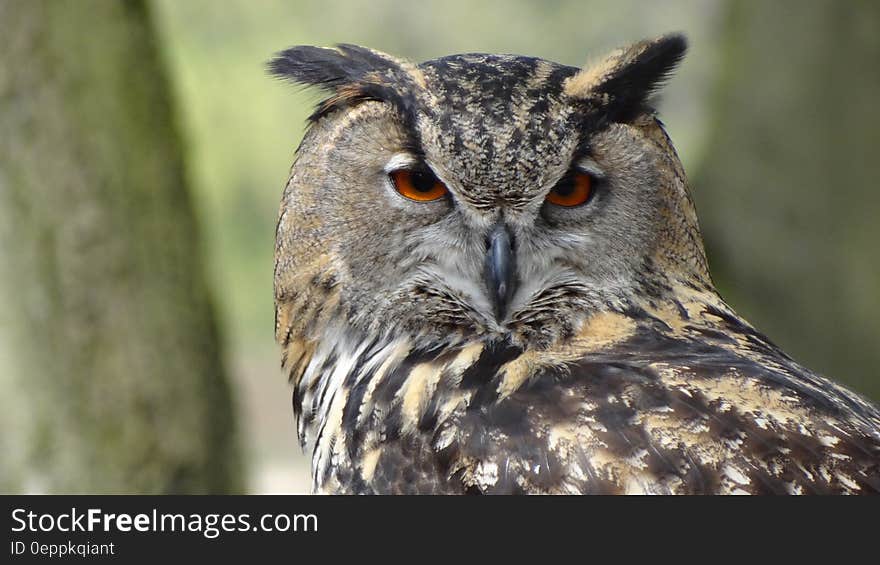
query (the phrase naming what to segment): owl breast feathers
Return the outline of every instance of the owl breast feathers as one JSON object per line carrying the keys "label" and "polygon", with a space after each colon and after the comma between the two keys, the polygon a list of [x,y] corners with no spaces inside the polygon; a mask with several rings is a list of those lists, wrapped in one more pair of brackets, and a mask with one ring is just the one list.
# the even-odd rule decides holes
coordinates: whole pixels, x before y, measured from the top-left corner
{"label": "owl breast feathers", "polygon": [[284,191],[277,229],[275,273],[276,336],[283,349],[282,364],[293,385],[293,405],[302,446],[311,453],[314,490],[333,493],[620,494],[777,493],[880,493],[880,411],[861,397],[799,365],[734,312],[717,294],[710,277],[696,215],[681,162],[648,101],[685,54],[685,38],[674,34],[630,45],[581,70],[529,57],[475,54],[450,56],[418,65],[352,44],[334,48],[296,47],[280,53],[269,65],[275,75],[330,91],[313,115]]}

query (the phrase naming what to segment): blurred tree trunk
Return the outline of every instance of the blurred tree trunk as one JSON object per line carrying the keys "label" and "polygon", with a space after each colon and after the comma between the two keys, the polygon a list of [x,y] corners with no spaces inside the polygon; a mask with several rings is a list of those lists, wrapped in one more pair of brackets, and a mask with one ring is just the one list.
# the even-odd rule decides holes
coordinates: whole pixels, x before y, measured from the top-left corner
{"label": "blurred tree trunk", "polygon": [[731,2],[726,24],[720,73],[722,80],[715,99],[716,124],[707,155],[694,184],[712,264],[725,296],[744,315],[801,362],[880,400],[880,186],[880,109],[880,2],[844,2],[823,1]]}
{"label": "blurred tree trunk", "polygon": [[210,297],[202,270],[200,244],[181,159],[182,145],[175,126],[165,75],[148,11],[143,1],[0,0],[0,313],[0,474],[0,489],[75,492],[200,493],[241,489],[232,404]]}

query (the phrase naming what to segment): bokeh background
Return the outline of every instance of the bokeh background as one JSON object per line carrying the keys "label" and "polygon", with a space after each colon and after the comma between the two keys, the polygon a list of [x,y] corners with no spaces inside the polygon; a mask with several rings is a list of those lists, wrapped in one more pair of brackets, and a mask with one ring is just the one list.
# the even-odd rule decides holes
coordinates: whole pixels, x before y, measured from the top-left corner
{"label": "bokeh background", "polygon": [[419,61],[455,52],[500,52],[533,55],[577,66],[623,43],[671,31],[686,32],[692,51],[661,97],[660,110],[691,179],[716,281],[729,302],[798,360],[880,400],[880,142],[880,2],[689,0],[685,1],[453,0],[442,1],[170,0],[0,0],[0,387],[0,492],[307,492],[309,467],[296,442],[288,388],[273,339],[272,252],[277,201],[316,95],[267,78],[263,65],[273,52],[294,44],[359,43]]}

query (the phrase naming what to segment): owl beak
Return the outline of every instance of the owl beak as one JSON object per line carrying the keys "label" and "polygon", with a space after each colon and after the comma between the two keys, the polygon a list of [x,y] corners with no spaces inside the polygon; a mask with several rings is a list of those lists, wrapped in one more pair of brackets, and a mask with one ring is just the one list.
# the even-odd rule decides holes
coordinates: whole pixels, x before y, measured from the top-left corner
{"label": "owl beak", "polygon": [[493,305],[496,319],[502,320],[506,314],[507,307],[515,289],[515,256],[513,250],[513,239],[505,225],[498,223],[487,236],[487,251],[485,265],[485,279]]}

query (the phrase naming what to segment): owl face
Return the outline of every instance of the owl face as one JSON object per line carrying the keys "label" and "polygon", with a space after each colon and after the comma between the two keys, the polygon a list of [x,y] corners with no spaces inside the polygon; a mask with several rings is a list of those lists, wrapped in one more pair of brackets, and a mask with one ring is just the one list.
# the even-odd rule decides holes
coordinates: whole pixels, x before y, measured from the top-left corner
{"label": "owl face", "polygon": [[545,345],[569,336],[593,309],[625,301],[633,292],[655,292],[677,274],[684,280],[702,275],[702,248],[690,249],[696,227],[678,159],[644,99],[684,53],[683,40],[675,36],[637,45],[612,55],[598,67],[582,70],[526,57],[481,55],[452,56],[414,66],[382,54],[347,45],[335,51],[296,47],[272,62],[275,73],[331,87],[335,94],[321,105],[298,153],[282,203],[276,250],[276,299],[291,315],[304,317],[299,332],[317,331],[322,316],[368,333],[395,331],[441,343],[483,335]]}

